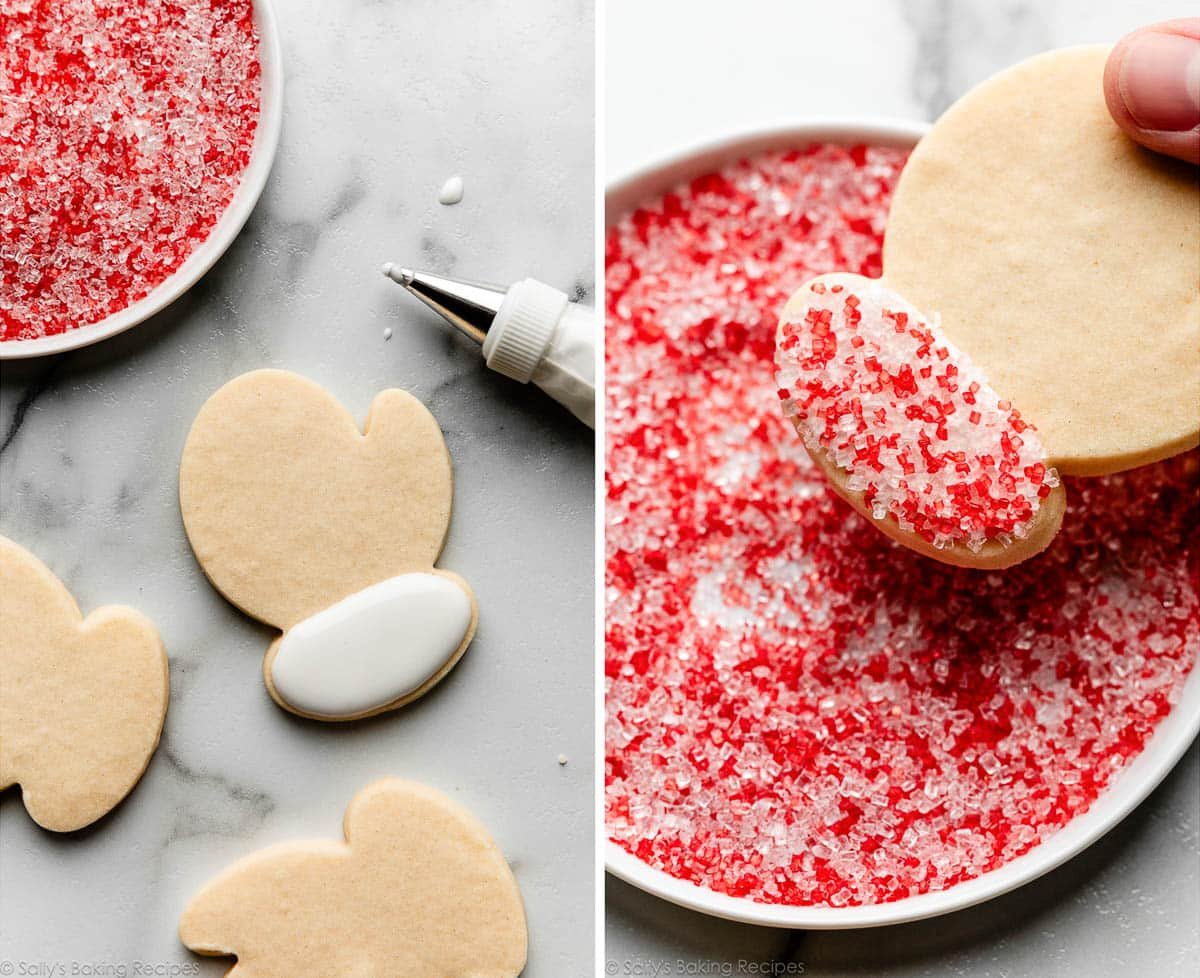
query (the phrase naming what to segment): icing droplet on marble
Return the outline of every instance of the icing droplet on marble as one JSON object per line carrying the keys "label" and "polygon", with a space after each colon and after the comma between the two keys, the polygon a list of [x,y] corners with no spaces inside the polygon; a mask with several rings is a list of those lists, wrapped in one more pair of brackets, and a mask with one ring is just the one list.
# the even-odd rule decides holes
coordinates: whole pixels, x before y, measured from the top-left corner
{"label": "icing droplet on marble", "polygon": [[455,175],[446,180],[441,189],[438,196],[439,203],[448,206],[458,204],[463,199],[464,193],[464,183],[461,176]]}

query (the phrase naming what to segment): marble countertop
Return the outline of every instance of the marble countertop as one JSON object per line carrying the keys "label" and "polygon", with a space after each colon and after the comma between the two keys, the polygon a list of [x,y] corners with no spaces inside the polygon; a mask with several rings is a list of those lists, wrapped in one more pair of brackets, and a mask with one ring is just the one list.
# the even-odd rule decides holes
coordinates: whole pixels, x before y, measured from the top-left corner
{"label": "marble countertop", "polygon": [[[681,18],[678,5],[609,0],[606,16],[606,172],[615,177],[728,132],[811,118],[877,117],[932,121],[961,93],[998,70],[1039,51],[1072,44],[1110,42],[1136,26],[1181,15],[1181,6],[1164,0],[1138,0],[1102,6],[1082,0],[1035,4],[1017,0],[909,0],[903,4],[848,0],[822,6],[746,0],[738,4],[695,2]],[[607,968],[609,975],[771,975],[1040,978],[1085,975],[1157,975],[1166,978],[1190,974],[1200,953],[1200,750],[1195,744],[1167,780],[1122,826],[1066,866],[1015,893],[974,909],[931,921],[870,931],[791,932],[731,924],[675,908],[610,877],[607,882]]]}
{"label": "marble countertop", "polygon": [[[587,0],[381,4],[364,0],[277,0],[287,85],[282,140],[266,192],[238,241],[196,288],[154,320],[104,343],[60,357],[4,365],[0,404],[0,530],[31,549],[64,580],[85,611],[108,602],[133,604],[157,622],[170,655],[171,699],[162,742],[142,782],[110,816],[83,832],[60,836],[36,828],[12,790],[0,802],[0,975],[61,973],[27,970],[36,963],[111,969],[77,973],[130,975],[135,961],[164,967],[155,974],[224,975],[229,960],[195,958],[177,941],[177,920],[190,895],[231,861],[282,839],[340,836],[343,809],[358,788],[386,773],[419,779],[458,798],[489,827],[515,870],[526,901],[531,938],[528,978],[590,974],[593,951],[593,458],[591,434],[541,394],[486,371],[478,353],[378,273],[384,260],[501,283],[532,275],[590,301],[593,293],[593,12]],[[206,583],[184,538],[176,496],[179,455],[190,423],[206,397],[231,377],[263,365],[291,368],[326,385],[361,419],[376,392],[395,385],[416,393],[439,418],[455,463],[455,513],[441,564],[470,581],[480,602],[479,634],[461,663],[433,693],[401,711],[346,726],[303,721],[277,708],[263,689],[261,659],[271,633],[238,613]],[[465,198],[453,208],[437,203],[442,182],[456,173],[465,179]]]}

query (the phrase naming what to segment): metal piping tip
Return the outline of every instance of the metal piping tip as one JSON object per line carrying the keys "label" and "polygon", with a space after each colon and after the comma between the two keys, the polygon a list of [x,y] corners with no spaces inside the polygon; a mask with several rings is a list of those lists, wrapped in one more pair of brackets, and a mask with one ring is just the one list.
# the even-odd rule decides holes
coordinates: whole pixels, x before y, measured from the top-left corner
{"label": "metal piping tip", "polygon": [[381,267],[383,274],[406,290],[440,315],[455,328],[479,344],[483,344],[508,290],[413,271],[390,262]]}
{"label": "metal piping tip", "polygon": [[406,268],[401,268],[390,262],[382,265],[382,273],[387,277],[398,284],[407,287],[412,285],[416,277],[414,272]]}

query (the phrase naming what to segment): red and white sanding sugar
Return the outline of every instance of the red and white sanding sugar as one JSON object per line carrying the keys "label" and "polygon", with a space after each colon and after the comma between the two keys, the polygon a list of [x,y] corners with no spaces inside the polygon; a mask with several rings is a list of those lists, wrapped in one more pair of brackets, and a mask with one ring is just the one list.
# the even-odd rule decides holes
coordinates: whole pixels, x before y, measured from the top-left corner
{"label": "red and white sanding sugar", "polygon": [[4,0],[0,35],[0,340],[30,339],[57,334],[98,321],[142,298],[175,271],[206,237],[231,200],[250,157],[258,118],[260,83],[257,33],[250,0]]}
{"label": "red and white sanding sugar", "polygon": [[772,365],[777,318],[790,293],[817,274],[840,270],[879,275],[881,238],[890,196],[906,156],[894,149],[817,147],[804,152],[764,155],[694,181],[648,204],[612,229],[607,241],[606,823],[611,838],[651,866],[721,892],[773,903],[840,906],[881,902],[955,885],[1022,855],[1085,810],[1142,747],[1175,702],[1198,653],[1200,456],[1194,453],[1118,476],[1071,481],[1065,527],[1045,553],[1012,569],[987,573],[944,566],[894,544],[832,493],[779,409]]}
{"label": "red and white sanding sugar", "polygon": [[897,293],[876,281],[835,279],[812,283],[801,309],[786,317],[777,336],[776,379],[785,414],[797,423],[809,445],[816,447],[848,474],[847,488],[860,492],[876,520],[891,516],[902,530],[915,533],[940,549],[959,541],[977,553],[988,540],[1007,542],[1024,536],[1041,502],[1059,482],[1034,429],[991,387],[982,371]]}

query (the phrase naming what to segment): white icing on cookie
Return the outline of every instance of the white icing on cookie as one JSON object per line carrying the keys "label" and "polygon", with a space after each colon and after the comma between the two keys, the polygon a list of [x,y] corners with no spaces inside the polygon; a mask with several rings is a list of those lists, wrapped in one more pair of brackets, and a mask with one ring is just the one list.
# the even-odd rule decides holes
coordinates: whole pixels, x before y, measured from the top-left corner
{"label": "white icing on cookie", "polygon": [[470,629],[473,614],[470,596],[451,579],[430,573],[407,573],[381,582],[350,596],[294,626],[282,638],[271,666],[271,679],[277,693],[290,706],[304,713],[320,716],[351,716],[378,708],[411,693],[428,681],[452,658]]}

